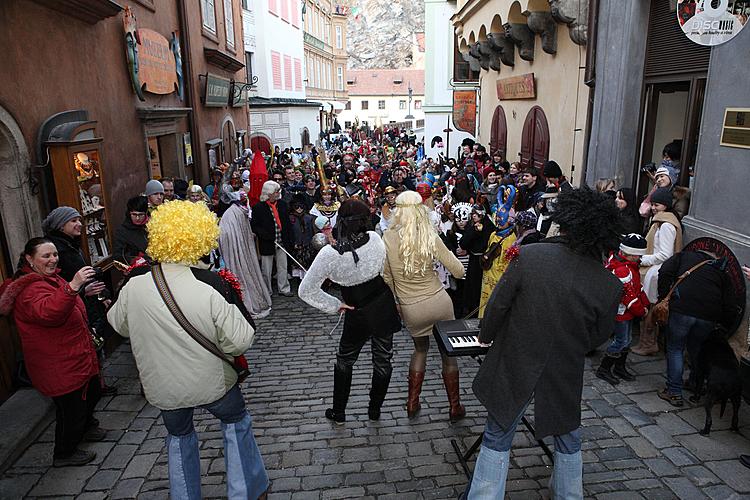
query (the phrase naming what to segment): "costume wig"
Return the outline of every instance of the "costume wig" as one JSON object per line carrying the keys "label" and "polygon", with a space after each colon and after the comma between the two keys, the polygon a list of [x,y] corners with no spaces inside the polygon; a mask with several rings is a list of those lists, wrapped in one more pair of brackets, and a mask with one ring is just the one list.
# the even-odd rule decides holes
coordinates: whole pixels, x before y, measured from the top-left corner
{"label": "costume wig", "polygon": [[206,204],[186,201],[172,201],[163,204],[153,211],[147,227],[148,231],[148,244],[147,253],[158,262],[167,263],[179,263],[193,266],[202,257],[218,247],[219,228],[217,216],[209,210]]}
{"label": "costume wig", "polygon": [[619,212],[612,200],[611,196],[593,191],[588,186],[560,193],[554,210],[551,215],[551,220],[559,225],[563,240],[574,252],[601,259],[619,247],[620,236],[623,232],[620,221]]}
{"label": "costume wig", "polygon": [[392,229],[397,231],[400,239],[399,249],[404,265],[404,273],[406,277],[415,276],[423,276],[428,270],[432,270],[435,253],[436,232],[429,216],[428,208],[422,204],[422,199],[419,193],[407,190],[397,196]]}

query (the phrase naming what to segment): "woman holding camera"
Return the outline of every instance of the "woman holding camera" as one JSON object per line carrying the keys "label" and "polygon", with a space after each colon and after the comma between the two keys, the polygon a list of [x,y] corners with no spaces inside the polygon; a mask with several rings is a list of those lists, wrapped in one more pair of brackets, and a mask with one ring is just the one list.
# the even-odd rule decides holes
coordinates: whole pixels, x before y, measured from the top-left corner
{"label": "woman holding camera", "polygon": [[85,266],[78,270],[69,282],[59,276],[58,266],[59,258],[55,245],[47,238],[32,238],[25,245],[12,280],[4,282],[0,289],[0,315],[13,315],[21,342],[27,371],[35,388],[44,395],[52,398],[56,407],[56,422],[54,456],[54,467],[81,465],[91,462],[97,454],[77,448],[81,441],[101,441],[106,435],[93,417],[94,408],[100,397],[99,364],[88,326],[85,306],[79,295],[80,290],[95,277],[93,267]]}

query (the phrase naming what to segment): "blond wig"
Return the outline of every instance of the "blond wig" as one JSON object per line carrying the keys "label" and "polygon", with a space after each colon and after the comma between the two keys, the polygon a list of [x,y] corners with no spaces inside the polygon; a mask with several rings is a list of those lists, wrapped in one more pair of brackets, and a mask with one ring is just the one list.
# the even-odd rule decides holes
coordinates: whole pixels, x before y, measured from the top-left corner
{"label": "blond wig", "polygon": [[147,253],[158,262],[194,265],[199,259],[218,247],[219,228],[217,216],[209,210],[206,204],[186,201],[173,201],[162,204],[152,212],[150,220],[147,225],[148,235],[148,244]]}
{"label": "blond wig", "polygon": [[412,191],[406,191],[397,196],[392,230],[397,231],[400,240],[399,245],[399,252],[402,259],[405,277],[424,276],[427,271],[433,269],[436,240],[437,235],[429,216],[429,209],[422,204],[422,199],[419,193]]}

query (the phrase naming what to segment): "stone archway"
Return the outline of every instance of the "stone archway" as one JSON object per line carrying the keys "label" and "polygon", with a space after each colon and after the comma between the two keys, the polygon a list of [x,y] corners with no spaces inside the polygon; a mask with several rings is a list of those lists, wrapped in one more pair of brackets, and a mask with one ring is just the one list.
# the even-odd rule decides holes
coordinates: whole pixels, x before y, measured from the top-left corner
{"label": "stone archway", "polygon": [[23,135],[14,118],[0,105],[0,180],[0,220],[7,244],[13,266],[22,251],[26,241],[32,237],[41,235],[41,220],[38,206],[31,194],[29,183],[30,158]]}

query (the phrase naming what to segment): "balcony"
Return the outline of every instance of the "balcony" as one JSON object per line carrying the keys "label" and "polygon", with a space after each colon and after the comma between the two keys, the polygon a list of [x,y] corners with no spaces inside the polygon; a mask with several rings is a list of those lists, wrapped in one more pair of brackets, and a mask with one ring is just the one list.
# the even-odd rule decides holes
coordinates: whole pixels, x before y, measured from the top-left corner
{"label": "balcony", "polygon": [[304,36],[304,43],[310,46],[327,53],[332,55],[332,47],[316,37],[305,31]]}

